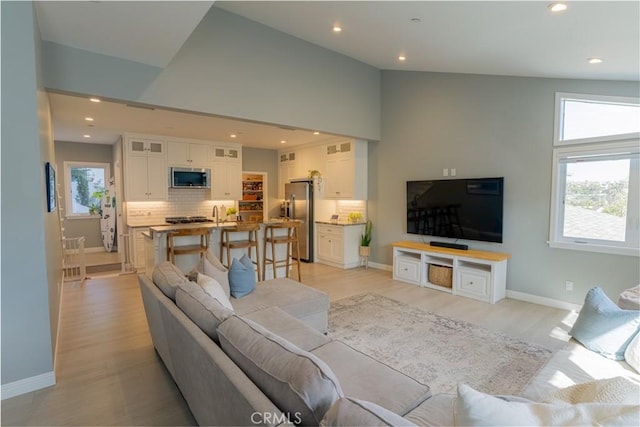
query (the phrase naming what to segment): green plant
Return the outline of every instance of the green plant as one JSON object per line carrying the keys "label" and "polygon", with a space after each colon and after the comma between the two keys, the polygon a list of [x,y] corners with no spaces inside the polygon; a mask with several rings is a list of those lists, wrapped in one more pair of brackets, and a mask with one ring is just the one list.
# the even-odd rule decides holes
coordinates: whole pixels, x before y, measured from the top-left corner
{"label": "green plant", "polygon": [[316,178],[314,177],[320,178],[322,177],[321,172],[317,170],[308,170],[308,178]]}
{"label": "green plant", "polygon": [[237,213],[237,209],[235,207],[231,207],[226,209],[226,213],[228,216],[231,215],[236,215]]}
{"label": "green plant", "polygon": [[353,223],[356,223],[362,220],[363,217],[361,213],[357,212],[350,212],[348,216],[349,221]]}
{"label": "green plant", "polygon": [[372,221],[368,219],[365,225],[364,234],[361,235],[360,244],[360,246],[364,246],[366,247],[370,246],[371,241],[372,237]]}

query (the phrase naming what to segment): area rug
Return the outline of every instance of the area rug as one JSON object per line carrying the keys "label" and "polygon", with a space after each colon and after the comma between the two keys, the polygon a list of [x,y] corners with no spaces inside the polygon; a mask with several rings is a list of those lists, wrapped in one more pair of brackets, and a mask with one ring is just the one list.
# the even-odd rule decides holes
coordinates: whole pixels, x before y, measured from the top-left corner
{"label": "area rug", "polygon": [[458,383],[465,383],[482,392],[494,394],[519,394],[534,375],[553,354],[551,350],[481,328],[470,323],[444,317],[371,293],[332,302],[329,314],[329,337],[340,340],[354,348],[430,386],[432,393],[455,393]]}

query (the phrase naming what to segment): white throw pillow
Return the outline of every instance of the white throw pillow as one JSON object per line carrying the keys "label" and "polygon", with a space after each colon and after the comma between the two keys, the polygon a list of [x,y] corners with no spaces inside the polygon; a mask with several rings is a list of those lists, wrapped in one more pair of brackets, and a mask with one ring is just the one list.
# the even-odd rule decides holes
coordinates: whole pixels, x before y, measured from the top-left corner
{"label": "white throw pillow", "polygon": [[222,265],[218,258],[210,252],[206,252],[208,253],[203,257],[201,261],[202,269],[198,269],[198,272],[202,273],[208,276],[213,278],[219,282],[228,298],[230,295],[230,288],[228,276],[228,269]]}
{"label": "white throw pillow", "polygon": [[211,277],[198,273],[197,278],[197,284],[202,287],[204,291],[212,297],[218,300],[222,305],[231,310],[233,310],[233,307],[229,299],[225,293],[222,287],[218,281]]}
{"label": "white throw pillow", "polygon": [[583,403],[572,405],[565,404],[561,405],[542,403],[531,403],[509,402],[496,397],[479,392],[466,385],[462,384],[458,386],[458,393],[454,408],[454,421],[456,426],[511,426],[534,425],[557,426],[596,425],[623,426],[632,425],[640,425],[640,405],[622,405],[598,403]]}
{"label": "white throw pillow", "polygon": [[635,337],[629,344],[626,349],[624,354],[625,360],[629,365],[639,373],[640,373],[640,332]]}

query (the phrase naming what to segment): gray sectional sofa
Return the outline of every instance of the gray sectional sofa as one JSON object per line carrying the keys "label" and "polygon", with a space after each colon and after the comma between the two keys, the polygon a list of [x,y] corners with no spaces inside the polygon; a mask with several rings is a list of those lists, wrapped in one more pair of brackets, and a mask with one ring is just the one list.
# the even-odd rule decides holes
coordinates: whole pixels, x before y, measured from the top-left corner
{"label": "gray sectional sofa", "polygon": [[[579,424],[579,414],[588,425],[592,420],[591,411],[599,411],[595,418],[623,425],[640,423],[640,408],[637,404],[639,387],[635,386],[625,396],[626,402],[616,401],[606,406],[595,400],[573,406],[566,401],[554,406],[541,401],[555,391],[564,392],[573,388],[584,396],[586,386],[608,387],[622,379],[628,384],[640,384],[640,375],[624,361],[613,361],[598,355],[572,340],[565,349],[556,353],[545,367],[533,378],[521,397],[509,396],[496,398],[459,386],[458,396],[441,394],[431,396],[429,387],[326,335],[329,300],[325,293],[288,279],[276,279],[258,283],[256,291],[239,299],[231,299],[234,310],[226,308],[197,285],[179,274],[169,275],[155,282],[143,275],[138,276],[145,310],[154,346],[181,391],[199,425],[273,425],[288,424],[338,426],[414,425],[429,426],[486,424],[488,418],[502,424],[518,421],[524,412],[537,415],[527,422],[532,425],[547,425],[564,417]],[[605,379],[604,383],[589,383],[596,379]],[[516,417],[505,415],[510,413],[520,414]]]}

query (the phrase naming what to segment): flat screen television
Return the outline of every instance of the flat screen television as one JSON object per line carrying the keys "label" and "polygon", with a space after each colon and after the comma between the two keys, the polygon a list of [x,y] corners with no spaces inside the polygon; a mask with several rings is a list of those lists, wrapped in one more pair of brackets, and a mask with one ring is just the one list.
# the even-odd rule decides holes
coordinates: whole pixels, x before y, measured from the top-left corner
{"label": "flat screen television", "polygon": [[462,179],[407,181],[406,193],[407,197],[407,232],[411,234],[502,243],[503,239],[503,195],[504,177],[498,178]]}

